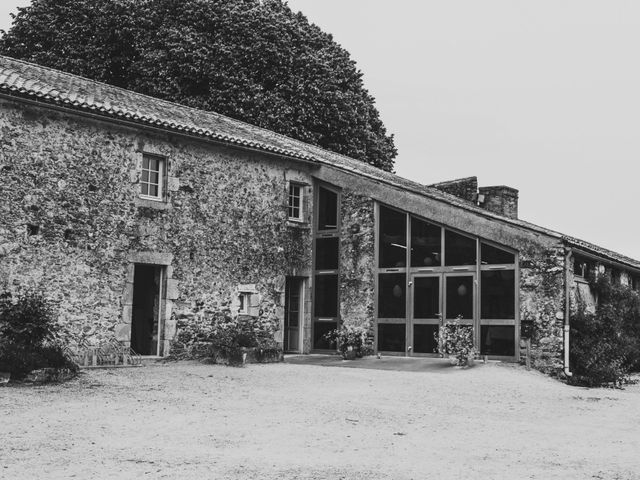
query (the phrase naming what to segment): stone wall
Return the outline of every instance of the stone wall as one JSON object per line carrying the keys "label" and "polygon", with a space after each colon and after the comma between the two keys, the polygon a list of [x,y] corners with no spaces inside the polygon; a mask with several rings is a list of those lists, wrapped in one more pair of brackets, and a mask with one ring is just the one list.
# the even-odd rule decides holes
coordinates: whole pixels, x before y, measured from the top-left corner
{"label": "stone wall", "polygon": [[[564,249],[560,246],[553,248],[542,248],[535,244],[521,245],[519,258],[520,266],[520,315],[521,321],[532,321],[534,328],[533,335],[531,339],[532,351],[532,365],[537,369],[546,373],[558,372],[563,366],[563,338],[565,297],[564,292]],[[525,361],[525,342],[521,339],[521,360]]]}
{"label": "stone wall", "polygon": [[340,283],[340,313],[342,321],[346,324],[370,327],[373,331],[374,321],[375,260],[375,238],[374,201],[369,197],[361,195],[352,190],[345,188],[342,193],[341,215],[342,215]]}
{"label": "stone wall", "polygon": [[431,186],[445,192],[473,203],[476,203],[478,192],[478,182],[477,177],[474,176],[465,178],[452,180],[430,185]]}
{"label": "stone wall", "polygon": [[[142,260],[134,255],[157,255],[172,259],[166,264],[165,340],[168,345],[178,319],[209,312],[237,313],[239,285],[252,285],[251,307],[256,316],[281,320],[285,277],[309,271],[311,240],[308,229],[287,222],[287,179],[294,178],[311,183],[308,172],[300,169],[300,165],[168,135],[156,135],[95,120],[5,101],[0,106],[0,276],[0,289],[38,288],[59,302],[61,316],[75,337],[94,344],[116,338],[127,342],[133,264]],[[137,198],[142,153],[163,154],[168,160],[167,203],[145,201]]]}

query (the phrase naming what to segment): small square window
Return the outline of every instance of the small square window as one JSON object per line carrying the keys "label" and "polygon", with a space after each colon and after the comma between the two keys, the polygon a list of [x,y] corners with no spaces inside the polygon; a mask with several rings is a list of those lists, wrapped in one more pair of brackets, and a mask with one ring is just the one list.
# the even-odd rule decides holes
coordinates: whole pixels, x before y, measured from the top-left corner
{"label": "small square window", "polygon": [[140,196],[143,198],[155,200],[163,200],[164,190],[165,158],[148,155],[144,155],[143,158],[141,175],[140,180]]}
{"label": "small square window", "polygon": [[298,221],[303,221],[304,218],[303,213],[304,191],[303,185],[294,183],[290,183],[289,187],[288,204],[288,219]]}
{"label": "small square window", "polygon": [[239,314],[249,314],[250,302],[251,294],[249,293],[240,293],[239,298]]}

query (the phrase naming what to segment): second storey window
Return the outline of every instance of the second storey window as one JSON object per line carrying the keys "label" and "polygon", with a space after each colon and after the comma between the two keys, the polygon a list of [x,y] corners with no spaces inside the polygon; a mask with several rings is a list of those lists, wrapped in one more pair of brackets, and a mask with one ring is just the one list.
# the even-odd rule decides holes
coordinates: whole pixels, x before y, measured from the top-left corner
{"label": "second storey window", "polygon": [[290,183],[289,187],[288,206],[288,217],[290,220],[303,221],[303,186],[299,184]]}
{"label": "second storey window", "polygon": [[148,199],[159,200],[163,200],[163,183],[165,167],[165,158],[148,155],[144,155],[143,159],[140,183],[141,188],[140,193],[140,197]]}

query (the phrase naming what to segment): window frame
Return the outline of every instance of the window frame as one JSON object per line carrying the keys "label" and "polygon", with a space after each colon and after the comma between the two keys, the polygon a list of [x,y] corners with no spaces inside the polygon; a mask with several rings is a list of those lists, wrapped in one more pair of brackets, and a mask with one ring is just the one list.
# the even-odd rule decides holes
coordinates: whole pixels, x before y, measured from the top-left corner
{"label": "window frame", "polygon": [[[520,252],[510,247],[482,237],[405,210],[381,201],[375,201],[375,243],[374,254],[375,268],[374,311],[375,325],[374,334],[376,349],[379,344],[378,332],[380,324],[406,323],[406,345],[413,345],[413,326],[426,322],[417,321],[413,316],[414,277],[427,275],[438,276],[440,280],[440,293],[443,303],[441,313],[443,322],[448,321],[444,319],[446,307],[446,278],[450,276],[460,276],[469,275],[473,276],[474,301],[473,306],[473,323],[465,319],[463,324],[474,324],[474,346],[481,348],[481,331],[483,326],[508,326],[514,328],[514,356],[508,356],[489,354],[488,359],[518,361],[520,357],[519,345],[520,339]],[[508,319],[482,318],[481,289],[483,272],[510,270],[514,272],[514,316]],[[407,216],[407,256],[406,267],[379,267],[381,230],[380,206],[403,213]],[[411,266],[411,252],[413,245],[412,218],[440,228],[440,250],[441,262],[440,266]],[[405,299],[407,303],[404,318],[381,318],[378,304],[380,300],[380,285],[379,274],[396,273],[406,275],[408,290]],[[467,265],[446,265],[446,235],[448,231],[475,241],[475,263]],[[513,254],[513,263],[497,264],[483,264],[481,254],[482,244]],[[408,350],[404,353],[383,351],[384,355],[426,355]]]}
{"label": "window frame", "polygon": [[239,292],[238,298],[239,302],[238,315],[250,315],[251,301],[251,293],[247,292]]}
{"label": "window frame", "polygon": [[[305,185],[299,182],[290,181],[288,185],[287,200],[287,219],[290,221],[302,223],[305,221],[305,196]],[[292,198],[299,198],[299,204],[297,207],[292,204]],[[292,209],[298,208],[298,216],[292,216],[291,213]],[[292,195],[292,189],[298,188],[298,196]]]}
{"label": "window frame", "polygon": [[[166,190],[165,186],[167,170],[167,158],[163,156],[149,153],[143,153],[140,171],[139,192],[138,196],[142,199],[160,202],[164,202],[166,197]],[[158,183],[151,183],[148,179],[147,181],[143,180],[143,171],[158,173]],[[149,192],[149,187],[158,185],[158,195],[151,195],[142,193],[143,185],[146,185]],[[145,168],[145,160],[153,160],[158,160],[158,171],[147,168]]]}
{"label": "window frame", "polygon": [[[313,231],[312,270],[312,300],[311,321],[312,325],[311,332],[311,352],[320,352],[333,351],[333,349],[318,348],[315,344],[316,332],[316,324],[335,324],[337,329],[341,326],[340,307],[340,261],[341,247],[340,243],[341,219],[342,193],[341,188],[322,182],[317,182],[314,187]],[[334,276],[337,280],[336,305],[336,317],[316,316],[316,310],[317,294],[316,296],[317,279],[323,276]],[[336,269],[318,269],[317,260],[317,241],[329,238],[338,238],[338,264]],[[319,198],[321,189],[334,193],[336,196],[336,223],[335,228],[325,229],[320,230],[320,203]]]}

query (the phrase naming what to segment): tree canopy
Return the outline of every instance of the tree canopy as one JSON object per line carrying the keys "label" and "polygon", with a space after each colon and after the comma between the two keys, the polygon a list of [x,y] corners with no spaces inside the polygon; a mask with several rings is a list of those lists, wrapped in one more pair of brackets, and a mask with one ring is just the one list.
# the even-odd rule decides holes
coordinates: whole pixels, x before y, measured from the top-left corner
{"label": "tree canopy", "polygon": [[347,51],[338,45],[331,36],[312,24],[300,13],[293,13],[284,0],[33,0],[31,6],[20,8],[9,31],[0,36],[0,53],[150,95],[201,109],[215,111],[369,163],[391,172],[396,152],[392,135],[388,135],[380,117],[373,98],[364,87],[361,73]]}

